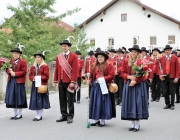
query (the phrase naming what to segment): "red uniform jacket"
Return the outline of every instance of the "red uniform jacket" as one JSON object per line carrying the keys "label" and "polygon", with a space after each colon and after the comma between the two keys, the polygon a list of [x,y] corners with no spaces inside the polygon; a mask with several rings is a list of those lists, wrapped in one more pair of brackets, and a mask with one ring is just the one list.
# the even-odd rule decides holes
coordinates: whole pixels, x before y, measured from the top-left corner
{"label": "red uniform jacket", "polygon": [[91,70],[90,77],[91,84],[93,81],[94,80],[100,77],[104,77],[106,82],[106,83],[110,83],[114,80],[115,74],[115,70],[112,64],[110,63],[109,63],[103,73],[103,74],[100,73],[96,67],[94,70]]}
{"label": "red uniform jacket", "polygon": [[84,66],[84,60],[80,59],[78,59],[78,65],[79,63],[78,72],[78,77],[81,77],[82,75],[82,70]]}
{"label": "red uniform jacket", "polygon": [[[18,65],[15,65],[13,64],[14,60],[13,57],[10,61],[10,64],[14,65],[13,72],[14,71],[15,72],[15,76],[17,83],[25,83],[26,81],[27,66],[27,65],[26,61],[20,58],[17,64]],[[8,69],[7,68],[6,72],[8,75],[8,81],[9,81],[11,77],[10,74],[10,70]]]}
{"label": "red uniform jacket", "polygon": [[[170,78],[179,78],[179,67],[178,58],[176,56],[172,55],[171,58],[170,62],[171,60],[170,69]],[[164,56],[160,58],[160,61],[162,69],[162,74],[160,69],[160,77],[162,75],[166,75],[166,68],[165,70],[166,66],[166,56]]]}
{"label": "red uniform jacket", "polygon": [[160,59],[156,59],[158,60],[153,60],[153,64],[151,66],[152,72],[151,70],[149,78],[153,79],[154,78],[154,74],[159,75],[160,73]]}
{"label": "red uniform jacket", "polygon": [[[122,78],[123,78],[125,83],[128,81],[127,76],[132,74],[131,71],[132,68],[128,66],[128,61],[126,58],[125,61],[123,63],[121,74]],[[139,83],[146,80],[148,77],[147,76],[143,76],[143,77],[136,78],[135,82],[136,81],[138,83]]]}
{"label": "red uniform jacket", "polygon": [[[41,76],[41,81],[42,85],[47,85],[48,84],[49,74],[49,69],[48,65],[45,64],[41,66],[37,72],[37,75]],[[36,69],[33,65],[30,70],[29,77],[30,80],[33,81],[36,74]]]}
{"label": "red uniform jacket", "polygon": [[109,57],[108,62],[112,64],[114,66],[115,70],[116,73],[118,67],[116,63],[117,63],[117,58],[119,57],[115,56],[113,58]]}
{"label": "red uniform jacket", "polygon": [[[67,76],[67,75],[63,70],[63,77],[62,82],[67,83],[72,82],[76,82],[78,77],[78,59],[77,55],[71,52],[70,53],[68,58],[68,62],[72,69],[71,74],[72,72],[71,79]],[[62,68],[60,64],[59,63],[58,57],[57,56],[56,61],[54,76],[54,83],[60,83],[61,79],[61,70]]]}
{"label": "red uniform jacket", "polygon": [[[87,57],[85,65],[85,69],[84,73],[89,73],[90,71],[88,70],[91,70],[91,66],[95,63],[96,59],[94,56],[92,56],[88,58]],[[90,66],[89,67],[89,65],[90,65]]]}
{"label": "red uniform jacket", "polygon": [[117,71],[119,75],[119,77],[123,77],[121,76],[122,68],[123,64],[126,59],[127,58],[122,57],[124,58],[122,60],[118,60],[118,71]]}
{"label": "red uniform jacket", "polygon": [[179,63],[179,79],[180,77],[180,61]]}

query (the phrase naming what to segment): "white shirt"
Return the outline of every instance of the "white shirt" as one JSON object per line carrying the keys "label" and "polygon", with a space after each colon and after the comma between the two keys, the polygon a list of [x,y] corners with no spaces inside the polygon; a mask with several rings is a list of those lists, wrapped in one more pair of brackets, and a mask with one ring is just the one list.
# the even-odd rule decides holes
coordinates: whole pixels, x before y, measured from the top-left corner
{"label": "white shirt", "polygon": [[69,51],[65,53],[63,51],[63,55],[69,55],[70,51]]}
{"label": "white shirt", "polygon": [[173,57],[172,56],[172,55],[171,53],[168,57],[166,54],[166,59]]}

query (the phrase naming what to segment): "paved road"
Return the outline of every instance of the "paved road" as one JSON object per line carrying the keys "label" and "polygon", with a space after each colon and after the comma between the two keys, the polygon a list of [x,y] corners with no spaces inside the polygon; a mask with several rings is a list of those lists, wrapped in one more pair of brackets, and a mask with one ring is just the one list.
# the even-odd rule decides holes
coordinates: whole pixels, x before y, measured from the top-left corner
{"label": "paved road", "polygon": [[44,111],[43,116],[43,120],[38,122],[33,122],[32,120],[35,115],[35,111],[31,111],[27,109],[23,111],[23,118],[19,120],[10,120],[12,113],[12,109],[6,109],[4,104],[0,104],[0,140],[100,140],[98,139],[105,140],[180,140],[180,104],[177,104],[174,111],[170,110],[166,110],[162,109],[164,105],[164,100],[165,99],[161,98],[160,102],[156,102],[150,103],[150,109],[149,107],[150,116],[149,120],[145,121],[141,121],[141,127],[139,132],[129,132],[127,128],[131,125],[129,121],[121,121],[120,116],[121,109],[118,105],[116,109],[117,114],[117,118],[111,120],[106,122],[106,126],[101,128],[97,126],[89,128],[90,129],[86,128],[87,105],[87,101],[85,98],[87,94],[87,88],[82,88],[82,93],[81,104],[75,104],[75,112],[74,123],[70,124],[65,123],[67,122],[57,123],[54,121],[60,117],[58,97],[58,93],[50,94],[51,109]]}

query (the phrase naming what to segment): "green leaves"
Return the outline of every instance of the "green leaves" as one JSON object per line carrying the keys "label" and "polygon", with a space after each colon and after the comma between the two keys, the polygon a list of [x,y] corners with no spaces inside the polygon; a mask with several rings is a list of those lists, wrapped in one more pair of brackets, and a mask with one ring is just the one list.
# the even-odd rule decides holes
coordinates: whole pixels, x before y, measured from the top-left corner
{"label": "green leaves", "polygon": [[[75,8],[72,10],[68,10],[64,13],[63,13],[56,17],[52,16],[46,16],[57,12],[51,7],[55,4],[56,0],[19,0],[19,4],[16,8],[10,5],[9,4],[7,8],[13,12],[14,12],[14,16],[9,19],[5,19],[6,21],[2,26],[4,28],[8,28],[12,29],[12,33],[0,32],[0,45],[1,47],[0,52],[0,56],[8,58],[12,57],[10,50],[16,47],[16,44],[19,43],[25,46],[22,51],[23,51],[22,58],[26,60],[29,64],[34,62],[34,58],[33,54],[39,51],[51,50],[51,53],[47,52],[45,56],[46,58],[46,62],[54,61],[56,57],[61,51],[61,46],[58,44],[69,36],[74,36],[75,40],[71,39],[71,44],[73,44],[71,51],[76,52],[76,45],[80,49],[82,53],[82,57],[86,57],[87,53],[86,49],[90,46],[87,42],[86,33],[85,35],[84,29],[80,30],[77,26],[75,26],[76,30],[71,32],[66,30],[59,25],[59,20],[67,16],[71,16],[71,15],[80,11],[80,8]],[[78,42],[79,39],[79,44]]]}

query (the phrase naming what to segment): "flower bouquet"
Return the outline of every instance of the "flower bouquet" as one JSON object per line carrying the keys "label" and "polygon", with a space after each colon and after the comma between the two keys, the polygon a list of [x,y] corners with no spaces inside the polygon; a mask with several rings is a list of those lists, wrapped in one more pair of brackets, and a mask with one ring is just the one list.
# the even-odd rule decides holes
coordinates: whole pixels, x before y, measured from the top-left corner
{"label": "flower bouquet", "polygon": [[139,78],[139,77],[148,76],[149,74],[149,72],[151,72],[150,64],[153,63],[147,60],[137,60],[132,69],[133,69],[133,72],[134,70],[136,74],[134,75]]}
{"label": "flower bouquet", "polygon": [[12,66],[8,60],[6,59],[5,61],[5,58],[3,62],[2,60],[2,68],[1,66],[0,70],[6,71],[6,69],[8,69],[12,67]]}

